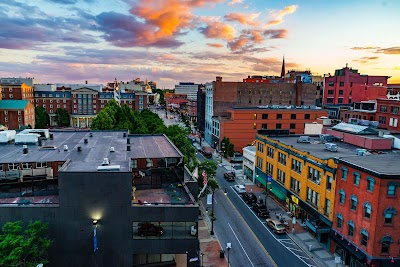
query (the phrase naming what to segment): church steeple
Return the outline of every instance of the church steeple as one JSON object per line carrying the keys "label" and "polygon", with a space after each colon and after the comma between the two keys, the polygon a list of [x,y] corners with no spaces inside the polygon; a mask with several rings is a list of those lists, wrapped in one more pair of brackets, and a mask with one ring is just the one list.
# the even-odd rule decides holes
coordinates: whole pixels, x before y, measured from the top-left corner
{"label": "church steeple", "polygon": [[281,71],[281,78],[284,78],[285,76],[285,61],[283,56],[282,68]]}

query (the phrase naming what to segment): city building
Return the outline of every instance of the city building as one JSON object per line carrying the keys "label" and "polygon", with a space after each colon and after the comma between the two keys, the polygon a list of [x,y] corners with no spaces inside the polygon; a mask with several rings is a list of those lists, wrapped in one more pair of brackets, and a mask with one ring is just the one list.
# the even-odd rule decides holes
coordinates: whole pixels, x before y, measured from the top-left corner
{"label": "city building", "polygon": [[324,89],[324,105],[330,106],[337,105],[349,105],[353,102],[358,102],[370,100],[375,100],[386,96],[387,90],[387,84],[388,76],[375,76],[363,75],[358,72],[358,70],[349,68],[346,63],[346,67],[336,70],[333,76],[329,74],[325,76]]}
{"label": "city building", "polygon": [[[3,79],[0,79],[1,83],[0,84],[1,98],[4,100],[28,100],[32,103],[34,103],[33,86],[31,86],[25,83],[18,83],[11,81]],[[5,81],[10,81],[8,82]]]}
{"label": "city building", "polygon": [[136,78],[136,79],[131,81],[125,82],[119,82],[117,88],[121,91],[130,91],[139,92],[152,93],[152,89],[157,85],[153,82],[143,81],[140,80],[140,78]]}
{"label": "city building", "polygon": [[39,80],[38,80],[33,77],[3,77],[5,78],[0,77],[0,84],[25,84],[29,86],[34,86],[34,85],[39,83]]}
{"label": "city building", "polygon": [[213,118],[218,116],[223,117],[229,116],[227,110],[231,108],[244,107],[249,107],[279,105],[302,106],[315,106],[316,98],[316,85],[311,83],[311,80],[307,80],[307,83],[297,79],[296,83],[255,83],[233,82],[223,82],[221,77],[216,77],[216,81],[211,82],[206,84],[205,125],[205,138],[213,147],[218,149],[220,144],[214,142],[212,133],[215,128],[213,125]]}
{"label": "city building", "polygon": [[165,92],[164,97],[166,104],[166,109],[172,112],[176,112],[186,114],[187,110],[188,99],[186,94],[166,93]]}
{"label": "city building", "polygon": [[14,141],[2,146],[0,157],[0,225],[12,221],[21,220],[26,223],[32,220],[38,220],[48,223],[49,238],[53,241],[49,251],[49,266],[65,267],[78,266],[199,266],[199,241],[196,232],[193,236],[190,229],[197,224],[199,208],[192,196],[198,193],[188,191],[195,186],[187,186],[191,181],[184,181],[183,156],[165,135],[130,135],[125,131],[60,131],[36,130],[37,135],[43,136],[37,144],[26,138],[27,146],[14,145]]}
{"label": "city building", "polygon": [[192,122],[197,122],[197,99],[192,99],[194,100],[188,99],[187,106],[187,116],[189,121]]}
{"label": "city building", "polygon": [[398,205],[399,201],[397,191],[400,184],[400,165],[395,163],[400,161],[400,154],[391,154],[345,157],[338,159],[336,182],[336,200],[334,205],[335,215],[331,235],[331,252],[341,257],[342,262],[348,266],[400,266],[400,234],[398,230],[400,226],[400,221],[397,216]]}
{"label": "city building", "polygon": [[0,100],[0,123],[10,130],[19,129],[22,127],[27,127],[29,126],[33,128],[35,127],[35,109],[33,104],[28,100]]}
{"label": "city building", "polygon": [[[357,122],[363,123],[364,121],[367,126],[371,123],[376,121],[376,115],[377,101],[375,100],[372,100],[368,101],[356,102],[352,103],[352,107],[348,107],[350,108],[346,110],[341,110],[340,115],[340,120],[344,122],[348,122],[359,123]],[[378,126],[378,124],[375,125]],[[368,125],[367,123],[368,120]]]}
{"label": "city building", "polygon": [[204,85],[200,85],[197,94],[197,130],[200,136],[203,136],[205,129],[205,104],[206,94],[205,87]]}
{"label": "city building", "polygon": [[379,124],[379,128],[400,132],[400,126],[399,122],[400,118],[400,93],[394,94],[388,93],[386,99],[382,98],[377,100],[376,120],[378,120]]}
{"label": "city building", "polygon": [[250,180],[254,183],[256,183],[255,167],[256,151],[256,147],[254,146],[247,146],[243,148],[243,154],[242,152],[243,158],[243,165],[242,170],[243,168],[243,174],[245,178]]}
{"label": "city building", "polygon": [[192,82],[181,82],[177,85],[175,85],[175,94],[186,94],[188,100],[196,100],[197,98],[197,93],[199,86],[199,84],[196,84]]}
{"label": "city building", "polygon": [[212,119],[212,140],[214,144],[214,147],[219,147],[221,142],[225,137],[230,139],[230,142],[234,144],[235,148],[235,151],[240,151],[245,147],[252,143],[256,138],[257,130],[262,129],[268,129],[287,130],[291,134],[304,134],[305,124],[316,122],[318,118],[327,116],[327,111],[319,108],[297,108],[293,106],[260,106],[258,107],[241,107],[227,109],[227,117],[214,116]]}

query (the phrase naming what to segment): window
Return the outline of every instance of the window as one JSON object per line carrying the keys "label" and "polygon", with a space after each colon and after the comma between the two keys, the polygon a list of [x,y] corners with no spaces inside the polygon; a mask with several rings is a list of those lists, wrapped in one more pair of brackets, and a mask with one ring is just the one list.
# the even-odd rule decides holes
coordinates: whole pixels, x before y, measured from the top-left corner
{"label": "window", "polygon": [[47,163],[45,162],[37,162],[36,164],[36,168],[46,168],[47,167]]}
{"label": "window", "polygon": [[319,185],[321,180],[321,172],[311,167],[309,167],[308,178],[308,179],[313,181]]}
{"label": "window", "polygon": [[391,243],[393,243],[393,240],[390,235],[385,235],[387,236],[382,237],[381,242],[381,253],[384,254],[389,254],[390,246]]}
{"label": "window", "polygon": [[276,118],[278,119],[282,119],[282,114],[277,114]]}
{"label": "window", "polygon": [[18,115],[21,115],[21,111],[19,109],[18,111]]}
{"label": "window", "polygon": [[351,210],[356,211],[357,209],[358,200],[356,196],[357,195],[352,194],[354,195],[351,195],[350,200],[351,206]]}
{"label": "window", "polygon": [[353,179],[354,177],[353,182],[353,184],[359,186],[360,180],[360,173],[356,172],[353,173]]}
{"label": "window", "polygon": [[344,82],[340,82],[339,86],[340,84],[340,87],[342,87],[344,86]]}
{"label": "window", "polygon": [[379,116],[379,123],[382,124],[386,124],[386,117],[384,116]]}
{"label": "window", "polygon": [[328,95],[333,95],[334,94],[334,90],[328,90]]}
{"label": "window", "polygon": [[21,122],[22,121],[21,117],[18,117],[18,122]]}
{"label": "window", "polygon": [[283,170],[278,169],[278,178],[277,180],[283,184],[285,184],[285,179],[286,175],[285,172],[281,171]]}
{"label": "window", "polygon": [[273,173],[273,165],[267,162],[267,167],[266,165],[267,169],[267,174],[271,175],[272,177]]}
{"label": "window", "polygon": [[343,98],[338,98],[338,103],[343,103]]}
{"label": "window", "polygon": [[22,163],[22,169],[31,169],[32,168],[32,164],[30,163]]}
{"label": "window", "polygon": [[259,157],[257,157],[257,167],[261,169],[262,169],[263,163],[263,159]]}
{"label": "window", "polygon": [[18,170],[19,168],[19,164],[17,163],[11,163],[7,165],[9,166],[8,167],[9,171],[14,170]]}
{"label": "window", "polygon": [[276,124],[276,129],[281,129],[282,128],[282,124]]}
{"label": "window", "polygon": [[259,152],[263,153],[264,151],[264,144],[263,144],[259,142],[258,143],[257,148]]}
{"label": "window", "polygon": [[310,119],[310,114],[305,114],[305,118],[304,116],[305,119]]}
{"label": "window", "polygon": [[367,247],[368,239],[369,238],[368,231],[364,228],[362,229],[361,229],[360,233],[361,237],[360,235],[361,242],[360,242],[362,246],[363,246]]}
{"label": "window", "polygon": [[338,213],[336,217],[337,219],[337,228],[342,228],[343,222],[343,217],[341,213]]}
{"label": "window", "polygon": [[370,203],[371,202],[366,201],[368,202],[365,202],[363,206],[364,208],[364,214],[363,214],[365,218],[369,218],[367,219],[371,218],[371,215],[372,207]]}
{"label": "window", "polygon": [[290,125],[290,129],[295,129],[296,128],[296,124],[292,123]]}
{"label": "window", "polygon": [[320,194],[308,187],[307,188],[307,202],[308,202],[318,207],[319,206]]}
{"label": "window", "polygon": [[262,119],[268,119],[268,114],[262,114]]}
{"label": "window", "polygon": [[395,196],[396,194],[396,185],[394,185],[388,184],[388,188],[387,193],[388,191],[388,196]]}
{"label": "window", "polygon": [[296,172],[299,173],[303,172],[302,171],[302,162],[298,161],[299,160],[292,159],[291,169]]}
{"label": "window", "polygon": [[341,168],[342,174],[342,179],[344,180],[348,179],[347,178],[348,169],[344,167]]}
{"label": "window", "polygon": [[329,83],[328,81],[328,86],[334,86],[334,82],[330,81]]}
{"label": "window", "polygon": [[267,129],[267,124],[261,124],[261,129]]}
{"label": "window", "polygon": [[399,108],[400,107],[392,106],[391,107],[391,113],[394,114],[398,114]]}
{"label": "window", "polygon": [[355,225],[353,221],[351,219],[348,223],[348,236],[353,237],[354,235]]}
{"label": "window", "polygon": [[340,204],[344,204],[345,202],[345,197],[346,195],[344,190],[342,189],[340,190],[339,191],[339,202]]}
{"label": "window", "polygon": [[387,112],[387,106],[380,106],[380,112]]}
{"label": "window", "polygon": [[327,98],[327,103],[334,103],[334,99],[332,98]]}
{"label": "window", "polygon": [[375,179],[371,177],[367,177],[367,190],[372,192],[374,189]]}
{"label": "window", "polygon": [[393,224],[393,216],[396,215],[396,211],[393,207],[389,207],[384,210],[384,223],[387,224]]}
{"label": "window", "polygon": [[278,152],[278,162],[284,165],[286,165],[286,155],[280,152]]}
{"label": "window", "polygon": [[274,156],[274,149],[270,147],[268,147],[267,150],[267,156],[271,158],[275,157]]}
{"label": "window", "polygon": [[291,182],[290,187],[293,192],[300,194],[301,182],[291,177]]}
{"label": "window", "polygon": [[326,188],[327,190],[331,190],[333,181],[333,177],[328,175],[327,176],[327,181]]}
{"label": "window", "polygon": [[291,119],[296,119],[296,114],[291,114]]}
{"label": "window", "polygon": [[330,200],[328,199],[326,199],[325,204],[325,210],[324,214],[327,216],[329,216],[330,208]]}
{"label": "window", "polygon": [[343,90],[339,90],[339,95],[342,96],[343,96],[344,92]]}

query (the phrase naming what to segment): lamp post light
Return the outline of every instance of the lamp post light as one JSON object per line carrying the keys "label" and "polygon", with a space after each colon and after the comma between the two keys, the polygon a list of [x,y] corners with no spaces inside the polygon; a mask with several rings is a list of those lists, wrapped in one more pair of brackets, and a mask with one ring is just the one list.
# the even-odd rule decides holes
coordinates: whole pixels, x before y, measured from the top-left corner
{"label": "lamp post light", "polygon": [[232,249],[231,243],[227,243],[227,247],[226,247],[228,255],[227,254],[228,267],[230,266],[230,261],[229,254],[231,247]]}
{"label": "lamp post light", "polygon": [[[267,206],[267,202],[268,190],[268,181],[266,181],[265,195],[264,204],[266,206]],[[258,172],[256,175],[257,181],[259,177],[259,176]]]}
{"label": "lamp post light", "polygon": [[[214,199],[215,191],[219,189],[216,189],[212,191],[212,205],[211,222],[211,228],[210,235],[214,235],[214,221],[216,220],[214,206]],[[227,195],[228,193],[226,189],[227,188],[220,188],[224,190],[224,195]]]}

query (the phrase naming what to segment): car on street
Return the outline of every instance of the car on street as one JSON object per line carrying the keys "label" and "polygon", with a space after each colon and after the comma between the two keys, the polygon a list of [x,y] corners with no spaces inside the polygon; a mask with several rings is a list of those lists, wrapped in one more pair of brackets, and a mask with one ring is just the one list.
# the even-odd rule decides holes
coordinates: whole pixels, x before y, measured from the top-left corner
{"label": "car on street", "polygon": [[272,229],[272,231],[278,234],[282,234],[286,233],[286,229],[285,225],[280,222],[280,221],[272,219],[266,219],[266,223],[268,227]]}
{"label": "car on street", "polygon": [[238,194],[242,194],[246,193],[246,190],[244,185],[237,185],[233,186],[233,188]]}
{"label": "car on street", "polygon": [[139,223],[138,226],[138,235],[142,236],[160,236],[164,233],[163,228],[164,227],[154,225],[154,224],[145,222],[147,223]]}
{"label": "car on street", "polygon": [[257,215],[257,216],[261,217],[268,218],[270,217],[270,213],[266,206],[263,204],[257,203],[253,203],[252,208]]}
{"label": "car on street", "polygon": [[228,181],[235,181],[235,173],[233,172],[227,172],[225,173],[224,174],[224,178]]}
{"label": "car on street", "polygon": [[257,197],[254,193],[250,192],[251,193],[247,192],[243,194],[242,193],[242,197],[245,203],[251,205],[254,203],[257,203]]}

